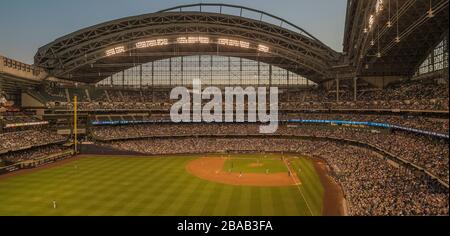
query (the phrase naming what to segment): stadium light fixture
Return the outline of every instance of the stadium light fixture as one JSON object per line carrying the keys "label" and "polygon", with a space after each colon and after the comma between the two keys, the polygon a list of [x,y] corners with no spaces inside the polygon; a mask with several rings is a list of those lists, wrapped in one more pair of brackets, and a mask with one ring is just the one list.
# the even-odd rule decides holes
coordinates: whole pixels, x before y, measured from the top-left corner
{"label": "stadium light fixture", "polygon": [[185,37],[181,37],[177,38],[177,43],[180,44],[187,44],[188,42],[187,38]]}
{"label": "stadium light fixture", "polygon": [[228,45],[228,41],[230,40],[226,39],[219,39],[218,42],[218,44],[223,45]]}
{"label": "stadium light fixture", "polygon": [[199,43],[202,44],[208,44],[210,43],[210,39],[207,37],[180,37],[178,38],[177,39],[177,43],[182,44],[195,44]]}
{"label": "stadium light fixture", "polygon": [[220,45],[224,45],[227,46],[238,47],[246,49],[249,49],[250,47],[250,43],[246,41],[242,41],[230,39],[221,38],[216,42]]}
{"label": "stadium light fixture", "polygon": [[268,53],[270,49],[268,49],[270,48],[264,45],[260,45],[262,44],[258,45],[258,51],[265,52],[263,53]]}
{"label": "stadium light fixture", "polygon": [[246,49],[250,48],[250,43],[249,42],[241,41],[240,42],[240,47],[242,48],[246,48]]}
{"label": "stadium light fixture", "polygon": [[383,0],[377,0],[375,9],[376,13],[377,14],[378,14],[384,10],[384,5]]}
{"label": "stadium light fixture", "polygon": [[112,49],[107,50],[106,52],[106,56],[111,56],[125,52],[125,47],[123,46],[118,46],[120,47],[116,47]]}
{"label": "stadium light fixture", "polygon": [[229,40],[229,46],[240,47],[240,41],[236,40]]}
{"label": "stadium light fixture", "polygon": [[207,37],[199,37],[199,43],[202,44],[209,44],[210,43],[210,39]]}
{"label": "stadium light fixture", "polygon": [[157,40],[152,40],[144,41],[136,43],[136,48],[146,48],[150,47],[161,46],[168,45],[168,40],[166,39],[155,39]]}
{"label": "stadium light fixture", "polygon": [[369,20],[369,30],[371,30],[375,21],[375,19],[374,15],[370,15]]}

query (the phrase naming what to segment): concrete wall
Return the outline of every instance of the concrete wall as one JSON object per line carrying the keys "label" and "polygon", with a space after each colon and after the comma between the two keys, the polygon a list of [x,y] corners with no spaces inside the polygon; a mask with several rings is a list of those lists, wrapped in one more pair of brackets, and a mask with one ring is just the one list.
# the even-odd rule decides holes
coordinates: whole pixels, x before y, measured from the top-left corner
{"label": "concrete wall", "polygon": [[26,93],[22,93],[22,107],[45,107],[45,104],[42,103],[33,97]]}
{"label": "concrete wall", "polygon": [[406,79],[406,77],[396,76],[378,76],[376,77],[362,77],[358,78],[361,79],[366,82],[376,87],[381,89],[384,88],[390,84],[401,80]]}
{"label": "concrete wall", "polygon": [[43,70],[39,68],[34,68],[33,66],[5,57],[0,55],[0,74],[5,74],[22,79],[24,79],[36,81],[40,81],[47,77],[47,73]]}

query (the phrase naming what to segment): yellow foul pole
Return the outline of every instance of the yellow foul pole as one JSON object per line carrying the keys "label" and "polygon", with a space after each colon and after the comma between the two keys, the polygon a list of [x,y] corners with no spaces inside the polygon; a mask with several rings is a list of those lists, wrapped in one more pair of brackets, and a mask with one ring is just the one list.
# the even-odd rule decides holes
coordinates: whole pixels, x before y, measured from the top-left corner
{"label": "yellow foul pole", "polygon": [[78,133],[77,124],[77,96],[74,96],[74,126],[73,124],[74,130],[73,129],[74,135],[74,146],[75,154],[76,154],[78,150],[77,148],[78,142],[77,137],[78,139],[78,136],[77,131]]}

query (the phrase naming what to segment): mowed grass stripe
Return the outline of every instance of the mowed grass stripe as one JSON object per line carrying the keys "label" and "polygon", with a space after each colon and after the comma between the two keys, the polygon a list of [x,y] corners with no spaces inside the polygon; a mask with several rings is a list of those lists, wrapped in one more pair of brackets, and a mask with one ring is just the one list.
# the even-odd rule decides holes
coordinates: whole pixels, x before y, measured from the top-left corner
{"label": "mowed grass stripe", "polygon": [[261,188],[256,187],[252,187],[250,190],[250,204],[249,204],[251,208],[250,211],[252,216],[261,216],[262,214],[262,206],[261,202],[264,197],[264,196],[261,195]]}
{"label": "mowed grass stripe", "polygon": [[200,213],[198,207],[204,200],[201,195],[208,184],[210,184],[209,182],[198,180],[194,185],[192,185],[193,189],[194,190],[187,195],[185,195],[185,197],[184,204],[180,206],[180,207],[177,211],[177,215],[188,216],[196,216],[200,215]]}
{"label": "mowed grass stripe", "polygon": [[215,216],[226,216],[230,207],[233,207],[234,203],[229,200],[233,197],[232,196],[234,186],[226,185],[220,185],[220,186],[222,190],[216,202],[217,202],[212,215]]}
{"label": "mowed grass stripe", "polygon": [[[284,204],[284,199],[282,198],[286,197],[282,195],[279,188],[272,188],[270,192],[272,197],[272,203],[274,210],[274,214],[277,216],[286,216],[287,214],[286,206]],[[290,207],[289,205],[288,207]]]}
{"label": "mowed grass stripe", "polygon": [[308,200],[310,201],[312,206],[314,214],[318,215],[322,214],[324,191],[323,187],[322,187],[320,178],[317,173],[315,168],[312,162],[306,159],[302,159],[299,161],[303,164],[302,165],[306,167],[305,179],[310,184],[303,186],[305,194],[308,196],[310,196]]}
{"label": "mowed grass stripe", "polygon": [[[142,188],[144,187],[145,179],[146,179],[145,175],[147,167],[146,163],[141,160],[137,160],[133,165],[126,165],[125,168],[130,168],[129,174],[122,176],[123,182],[118,183],[108,182],[108,186],[105,185],[105,188],[99,189],[99,191],[107,191],[107,187],[115,184],[119,186],[121,185],[126,193],[127,198],[125,200],[121,211],[114,214],[119,215],[133,215],[132,209],[134,209],[133,203],[137,202],[142,193]],[[102,201],[96,196],[96,201],[90,203],[85,207],[90,208],[94,208],[96,209],[92,215],[107,215],[110,213],[103,208],[96,208],[95,205]],[[139,175],[133,174],[133,172],[140,173]],[[157,161],[151,161],[156,162]]]}
{"label": "mowed grass stripe", "polygon": [[213,216],[216,208],[220,203],[221,202],[218,202],[219,197],[222,195],[222,192],[224,189],[223,185],[215,183],[211,183],[212,187],[212,189],[209,193],[207,197],[202,210],[201,213],[202,216]]}
{"label": "mowed grass stripe", "polygon": [[[178,168],[182,168],[183,164],[177,163],[175,167],[164,168],[165,174],[158,180],[158,184],[154,184],[152,187],[153,192],[149,193],[153,195],[153,204],[154,206],[149,213],[157,215],[170,215],[170,213],[165,206],[169,206],[174,200],[175,195],[176,196],[180,189],[184,187],[182,183],[184,178],[189,178],[185,175],[180,175],[180,172],[176,172],[174,169]],[[184,174],[184,168],[183,171]]]}
{"label": "mowed grass stripe", "polygon": [[[87,157],[71,161],[62,165],[15,176],[0,181],[0,215],[53,215],[72,216],[83,215],[92,216],[115,215],[119,216],[140,215],[220,216],[225,215],[236,216],[269,215],[279,216],[288,215],[309,215],[304,201],[300,198],[297,187],[256,187],[234,186],[210,182],[195,177],[186,172],[185,167],[187,163],[203,155],[193,156],[156,158],[152,157]],[[299,163],[304,171],[302,178],[304,182],[314,181],[317,175],[311,165]],[[317,188],[305,186],[304,191],[307,198],[315,198],[318,194]],[[258,158],[263,159],[263,155],[238,155],[239,158]],[[267,154],[267,156],[276,160],[280,156]],[[53,209],[53,200],[57,201],[58,209]]]}
{"label": "mowed grass stripe", "polygon": [[241,210],[240,207],[241,202],[240,201],[241,194],[242,190],[241,187],[235,187],[231,189],[231,195],[229,196],[228,203],[228,209],[226,209],[226,216],[233,216],[231,215],[241,216],[243,215]]}
{"label": "mowed grass stripe", "polygon": [[[137,177],[139,181],[137,182],[139,186],[142,186],[142,191],[145,192],[145,184],[149,181],[154,180],[155,175],[153,174],[157,174],[159,169],[160,170],[161,170],[161,166],[165,164],[156,160],[151,160],[153,161],[149,161],[146,165],[142,165],[144,170],[143,174],[138,172]],[[112,189],[111,193],[98,200],[105,202],[107,205],[111,205],[111,203],[116,196],[121,192],[122,192],[122,188],[118,185],[116,189]],[[146,195],[141,193],[141,195],[145,196]],[[118,183],[114,183],[115,186]],[[149,174],[151,173],[152,175]]]}
{"label": "mowed grass stripe", "polygon": [[316,172],[315,168],[312,162],[306,159],[302,158],[300,159],[294,159],[292,162],[293,166],[299,177],[302,183],[300,187],[302,191],[306,201],[307,201],[311,210],[314,215],[322,215],[323,195],[323,188],[321,185],[320,179]]}
{"label": "mowed grass stripe", "polygon": [[261,201],[260,206],[261,204],[261,211],[263,216],[274,214],[276,208],[275,207],[273,203],[274,199],[272,197],[273,194],[271,193],[272,189],[273,188],[260,188]]}
{"label": "mowed grass stripe", "polygon": [[[35,172],[30,174],[32,181],[28,182],[33,184],[37,181],[40,180],[39,188],[37,192],[35,188],[33,196],[41,196],[33,199],[38,199],[38,201],[31,204],[27,210],[31,212],[37,212],[41,210],[40,208],[45,208],[52,207],[51,204],[52,200],[56,195],[56,193],[60,190],[59,186],[67,179],[64,172],[58,171],[56,173],[52,178],[46,178],[49,174],[48,170],[40,172]],[[33,188],[23,186],[23,188],[15,189],[20,192],[16,192],[17,195],[21,195],[21,197],[14,198],[22,202],[20,206],[27,205],[26,202],[33,198],[29,197],[27,190],[31,190]],[[16,215],[21,215],[23,214],[20,208],[24,207],[20,207],[16,213]],[[23,178],[17,178],[17,181],[23,181]],[[50,186],[49,188],[45,188],[46,184]],[[46,177],[40,177],[44,175]]]}
{"label": "mowed grass stripe", "polygon": [[[154,178],[151,186],[148,186],[151,191],[147,193],[147,198],[151,199],[153,208],[149,209],[149,214],[158,214],[154,211],[159,205],[164,197],[162,194],[167,185],[173,178],[175,174],[170,170],[177,167],[179,163],[175,160],[172,162],[168,162],[161,166]],[[110,209],[115,211],[123,209],[123,205],[126,200],[128,195],[137,193],[124,192],[119,196],[120,198],[115,200],[116,204]],[[126,212],[121,211],[123,215],[127,215]],[[141,178],[145,178],[145,177],[141,175]],[[142,194],[141,192],[136,194]],[[118,187],[119,189],[122,187]]]}
{"label": "mowed grass stripe", "polygon": [[[75,186],[81,186],[78,190],[73,192],[71,199],[75,199],[71,203],[70,210],[65,210],[66,214],[71,215],[79,215],[88,209],[90,209],[88,214],[84,215],[102,215],[102,212],[110,213],[105,206],[104,208],[104,202],[100,202],[104,193],[109,193],[104,195],[111,195],[113,192],[116,196],[125,190],[125,186],[116,193],[114,193],[114,186],[121,184],[119,179],[124,177],[119,175],[123,172],[123,168],[129,168],[131,164],[125,161],[121,161],[113,158],[103,158],[96,160],[101,163],[102,168],[89,168],[85,165],[90,165],[90,163],[84,163],[77,169],[86,169],[86,173],[88,177],[87,183],[84,186],[77,183],[72,184]],[[106,163],[111,160],[110,166],[104,166],[103,163]],[[114,183],[111,183],[112,178],[107,176],[114,176]],[[66,205],[66,201],[60,204]],[[103,207],[98,207],[99,205]]]}
{"label": "mowed grass stripe", "polygon": [[[160,194],[163,198],[161,198],[161,203],[154,211],[155,214],[162,215],[170,215],[170,210],[169,210],[172,205],[176,203],[177,198],[183,198],[182,191],[184,188],[189,187],[193,180],[190,176],[185,174],[179,173],[179,170],[169,170],[172,171],[171,176],[167,176],[170,182],[165,182],[162,190]],[[174,175],[179,177],[173,178]]]}
{"label": "mowed grass stripe", "polygon": [[[131,195],[127,194],[130,190],[132,184],[141,183],[133,179],[129,179],[131,176],[124,175],[122,170],[132,169],[135,171],[140,171],[137,173],[143,173],[139,169],[138,165],[140,161],[136,160],[128,164],[122,163],[118,160],[113,160],[114,165],[112,165],[108,168],[104,168],[104,171],[107,172],[116,177],[113,182],[111,178],[100,178],[96,176],[96,183],[94,182],[95,185],[91,185],[91,191],[83,195],[82,201],[81,205],[83,209],[92,209],[89,215],[107,215],[112,212],[106,207],[99,208],[97,204],[102,204],[103,198],[101,193],[110,193],[104,195],[114,195],[114,198],[127,196],[132,197]],[[118,210],[114,211],[115,215],[122,215],[125,213],[117,209]],[[132,199],[127,199],[128,201],[123,200],[121,204],[125,204]],[[131,170],[125,173],[133,173]],[[79,213],[74,214],[78,215]],[[125,192],[126,194],[122,194]]]}

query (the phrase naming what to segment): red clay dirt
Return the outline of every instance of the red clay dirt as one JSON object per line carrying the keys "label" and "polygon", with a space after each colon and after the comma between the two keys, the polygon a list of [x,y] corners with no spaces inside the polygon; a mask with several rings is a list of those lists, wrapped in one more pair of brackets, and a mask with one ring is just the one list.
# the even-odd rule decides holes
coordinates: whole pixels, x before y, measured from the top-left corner
{"label": "red clay dirt", "polygon": [[324,195],[323,204],[323,213],[322,211],[323,216],[343,216],[347,215],[345,204],[345,200],[343,192],[340,185],[336,183],[336,182],[329,174],[329,168],[325,162],[320,160],[319,161],[315,160],[314,163],[315,167],[320,178],[325,191]]}

